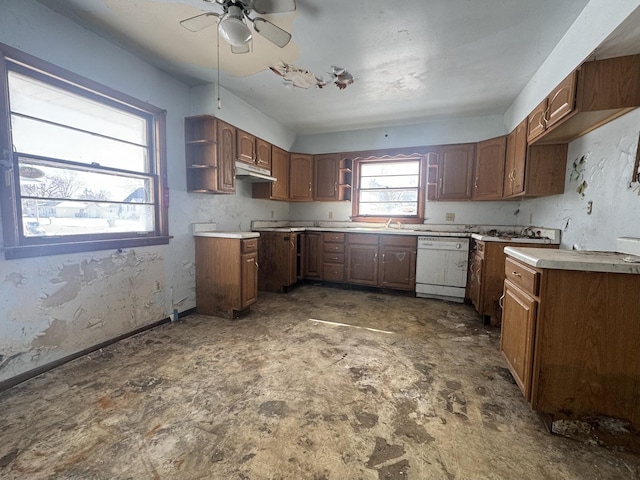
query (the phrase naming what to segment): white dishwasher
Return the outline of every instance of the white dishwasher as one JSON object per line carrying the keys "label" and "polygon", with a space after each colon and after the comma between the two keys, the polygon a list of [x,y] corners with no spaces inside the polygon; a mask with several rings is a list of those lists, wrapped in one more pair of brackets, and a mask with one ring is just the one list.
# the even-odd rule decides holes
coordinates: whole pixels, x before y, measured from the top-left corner
{"label": "white dishwasher", "polygon": [[416,296],[426,298],[437,298],[459,302],[464,301],[467,278],[469,247],[469,238],[420,236],[418,240],[418,246],[416,262]]}

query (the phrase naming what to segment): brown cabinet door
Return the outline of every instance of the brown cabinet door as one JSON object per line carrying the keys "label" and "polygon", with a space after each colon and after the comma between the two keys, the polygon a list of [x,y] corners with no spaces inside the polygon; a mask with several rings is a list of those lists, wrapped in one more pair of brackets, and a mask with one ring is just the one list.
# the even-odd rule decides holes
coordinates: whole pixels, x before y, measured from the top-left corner
{"label": "brown cabinet door", "polygon": [[507,137],[504,182],[504,189],[503,196],[506,197],[518,195],[524,193],[525,172],[527,152],[527,139],[526,135],[527,121],[525,118]]}
{"label": "brown cabinet door", "polygon": [[255,164],[259,167],[264,168],[271,171],[272,165],[272,151],[271,144],[263,140],[258,138],[256,141],[256,157]]}
{"label": "brown cabinet door", "polygon": [[551,93],[548,98],[548,102],[546,118],[546,128],[550,127],[559,121],[574,110],[575,105],[576,85],[576,72],[572,72],[569,76],[562,81]]}
{"label": "brown cabinet door", "polygon": [[289,162],[290,166],[289,171],[289,199],[296,201],[312,201],[312,180],[313,164],[311,155],[291,153]]}
{"label": "brown cabinet door", "polygon": [[381,246],[380,251],[379,276],[380,280],[380,286],[402,290],[415,291],[416,258],[416,250],[401,247]]}
{"label": "brown cabinet door", "polygon": [[438,200],[465,200],[471,198],[474,153],[475,145],[471,144],[462,144],[460,145],[449,145],[441,147],[439,169],[440,180]]}
{"label": "brown cabinet door", "polygon": [[236,128],[221,121],[217,120],[218,124],[217,130],[218,152],[218,191],[221,193],[235,193],[235,170],[236,148]]}
{"label": "brown cabinet door", "polygon": [[506,147],[507,136],[503,136],[478,143],[476,153],[474,170],[475,176],[472,199],[476,200],[493,200],[501,198],[503,194],[504,175]]}
{"label": "brown cabinet door", "polygon": [[321,278],[321,272],[323,259],[322,238],[321,233],[313,233],[309,232],[304,234],[305,238],[305,263],[306,267],[305,269],[306,277],[311,278]]}
{"label": "brown cabinet door", "polygon": [[531,400],[531,384],[533,364],[534,334],[535,330],[537,310],[537,301],[518,288],[507,280],[504,285],[504,296],[501,335],[501,352],[515,380],[527,400]]}
{"label": "brown cabinet door", "polygon": [[347,248],[347,282],[357,284],[376,286],[378,285],[378,245],[368,245],[350,244]]}
{"label": "brown cabinet door", "polygon": [[236,134],[237,144],[237,160],[247,163],[254,164],[256,159],[256,155],[255,146],[256,140],[254,136],[248,133],[238,129]]}
{"label": "brown cabinet door", "polygon": [[314,178],[313,199],[317,201],[334,201],[338,200],[338,154],[328,154],[326,155],[318,155],[314,156]]}
{"label": "brown cabinet door", "polygon": [[289,196],[289,153],[277,147],[273,147],[272,154],[272,175],[278,180],[271,184],[271,198],[277,200],[288,200]]}
{"label": "brown cabinet door", "polygon": [[535,107],[533,111],[529,114],[528,118],[527,141],[531,142],[546,130],[546,115],[548,103],[548,99],[546,97],[539,105]]}
{"label": "brown cabinet door", "polygon": [[245,254],[241,256],[241,297],[242,309],[246,308],[257,301],[258,291],[258,259],[257,252]]}

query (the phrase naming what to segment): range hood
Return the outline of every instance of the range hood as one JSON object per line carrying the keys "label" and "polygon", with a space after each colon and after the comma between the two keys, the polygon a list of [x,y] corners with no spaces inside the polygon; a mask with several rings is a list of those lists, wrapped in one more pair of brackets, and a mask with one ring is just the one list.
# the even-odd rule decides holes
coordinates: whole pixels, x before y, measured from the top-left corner
{"label": "range hood", "polygon": [[242,162],[236,160],[235,167],[235,176],[237,180],[242,180],[255,183],[263,182],[275,182],[277,179],[271,175],[269,170]]}

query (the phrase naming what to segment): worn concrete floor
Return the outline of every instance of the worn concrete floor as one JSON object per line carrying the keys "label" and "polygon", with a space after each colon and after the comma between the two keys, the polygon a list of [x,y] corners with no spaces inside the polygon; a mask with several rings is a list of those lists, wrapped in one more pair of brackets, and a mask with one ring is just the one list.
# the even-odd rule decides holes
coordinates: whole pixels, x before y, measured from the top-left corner
{"label": "worn concrete floor", "polygon": [[[627,479],[640,477],[640,456],[548,434],[514,384],[499,354],[499,330],[482,326],[475,312],[468,306],[409,297],[304,285],[287,294],[262,293],[248,318],[233,321],[194,315],[126,340],[36,378],[0,395],[0,479],[310,479],[314,480],[387,479]],[[342,327],[311,319],[350,324]]]}

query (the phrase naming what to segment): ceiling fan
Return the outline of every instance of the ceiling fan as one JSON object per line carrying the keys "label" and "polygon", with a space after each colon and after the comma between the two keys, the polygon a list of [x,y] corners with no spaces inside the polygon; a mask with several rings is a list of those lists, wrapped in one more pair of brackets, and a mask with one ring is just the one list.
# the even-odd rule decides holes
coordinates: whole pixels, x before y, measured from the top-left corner
{"label": "ceiling fan", "polygon": [[247,21],[253,25],[253,30],[282,49],[288,44],[292,35],[271,22],[261,17],[250,17],[250,10],[260,14],[269,14],[290,12],[296,9],[295,0],[202,0],[208,3],[216,3],[222,7],[223,12],[206,12],[183,20],[179,23],[185,28],[193,32],[202,30],[217,23],[220,35],[230,44],[232,53],[248,53],[251,49],[252,32],[248,26]]}

